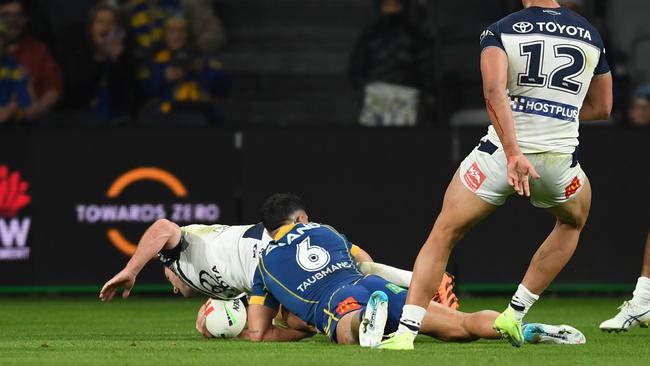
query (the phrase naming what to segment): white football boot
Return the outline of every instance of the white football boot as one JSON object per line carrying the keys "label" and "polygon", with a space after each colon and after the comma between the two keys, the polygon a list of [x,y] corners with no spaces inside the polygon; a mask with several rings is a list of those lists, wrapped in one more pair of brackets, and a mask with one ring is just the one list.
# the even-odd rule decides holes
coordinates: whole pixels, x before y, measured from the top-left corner
{"label": "white football boot", "polygon": [[530,344],[543,343],[566,344],[586,344],[586,338],[582,332],[568,325],[562,325],[556,326],[537,323],[530,323],[523,326],[524,342]]}
{"label": "white football boot", "polygon": [[630,301],[625,301],[619,308],[619,313],[611,319],[607,320],[600,324],[600,329],[611,333],[612,331],[617,332],[625,331],[629,328],[637,325],[644,328],[650,326],[650,307],[642,307],[635,304]]}
{"label": "white football boot", "polygon": [[359,327],[359,342],[362,347],[376,347],[383,340],[385,326],[387,321],[388,313],[388,296],[382,291],[376,291],[370,295],[369,299]]}

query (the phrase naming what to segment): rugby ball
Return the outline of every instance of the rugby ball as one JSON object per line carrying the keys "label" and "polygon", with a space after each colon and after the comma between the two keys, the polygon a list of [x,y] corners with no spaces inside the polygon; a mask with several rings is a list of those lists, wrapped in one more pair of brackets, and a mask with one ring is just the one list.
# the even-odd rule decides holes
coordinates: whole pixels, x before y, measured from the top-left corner
{"label": "rugby ball", "polygon": [[230,300],[209,299],[206,303],[204,314],[206,318],[206,327],[209,333],[215,337],[222,338],[233,338],[238,336],[245,327],[247,319],[247,311],[244,305],[240,299]]}

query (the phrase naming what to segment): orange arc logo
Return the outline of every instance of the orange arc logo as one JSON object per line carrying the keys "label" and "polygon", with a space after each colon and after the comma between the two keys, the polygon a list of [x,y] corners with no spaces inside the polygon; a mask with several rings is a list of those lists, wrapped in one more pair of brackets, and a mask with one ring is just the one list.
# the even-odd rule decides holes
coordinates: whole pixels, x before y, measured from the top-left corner
{"label": "orange arc logo", "polygon": [[[117,198],[125,188],[136,182],[146,180],[150,180],[158,182],[170,189],[177,197],[187,197],[187,190],[180,180],[170,173],[162,169],[154,167],[141,167],[129,171],[123,174],[114,181],[107,191],[107,198]],[[107,230],[107,235],[112,244],[123,253],[131,257],[135,252],[137,245],[132,243],[124,237],[118,229],[111,228]]]}

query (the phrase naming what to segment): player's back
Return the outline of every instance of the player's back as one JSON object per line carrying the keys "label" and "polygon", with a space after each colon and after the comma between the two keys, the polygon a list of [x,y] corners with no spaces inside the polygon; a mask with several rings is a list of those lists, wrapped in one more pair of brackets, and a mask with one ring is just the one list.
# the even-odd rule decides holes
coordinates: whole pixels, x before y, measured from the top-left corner
{"label": "player's back", "polygon": [[[524,153],[553,152],[572,153],[577,145],[579,114],[593,76],[609,72],[603,42],[599,33],[585,18],[566,8],[552,8],[530,7],[506,17],[490,26],[481,36],[481,48],[498,47],[504,50],[508,57],[508,86],[518,142]],[[498,141],[497,133],[490,127],[489,135],[491,140]]]}
{"label": "player's back", "polygon": [[178,252],[168,258],[165,254],[161,259],[180,279],[194,290],[214,298],[229,299],[240,297],[250,292],[260,252],[267,246],[271,239],[261,223],[256,225],[190,225],[181,227],[181,242],[178,247]]}
{"label": "player's back", "polygon": [[350,252],[352,245],[345,237],[328,226],[315,223],[284,226],[273,241],[261,255],[253,287],[253,296],[271,296],[291,312],[310,324],[320,324],[320,318],[325,314],[320,314],[319,303],[326,302],[336,289],[353,283],[362,277]]}

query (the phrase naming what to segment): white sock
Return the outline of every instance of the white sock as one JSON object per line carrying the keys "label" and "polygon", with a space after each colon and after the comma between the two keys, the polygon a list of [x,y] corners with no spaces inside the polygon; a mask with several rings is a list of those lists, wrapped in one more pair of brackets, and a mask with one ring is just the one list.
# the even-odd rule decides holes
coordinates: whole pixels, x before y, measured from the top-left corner
{"label": "white sock", "polygon": [[642,276],[638,278],[636,287],[633,293],[633,298],[631,301],[633,304],[644,307],[650,306],[650,278]]}
{"label": "white sock", "polygon": [[402,313],[399,326],[398,327],[397,334],[408,332],[412,334],[417,335],[421,325],[422,320],[426,313],[426,309],[415,305],[407,304],[403,306]]}
{"label": "white sock", "polygon": [[520,284],[517,290],[513,296],[511,301],[509,305],[514,311],[516,320],[521,321],[528,311],[533,304],[539,299],[539,295],[532,294],[523,284]]}

